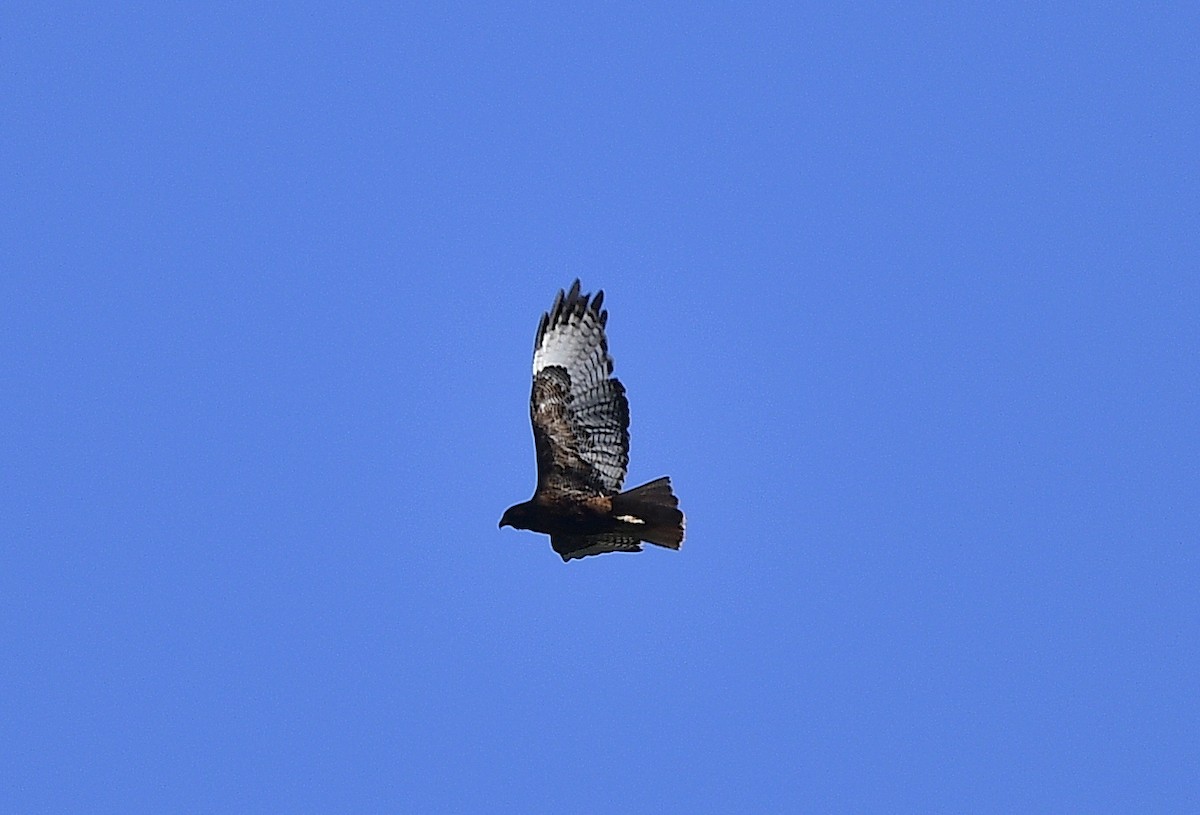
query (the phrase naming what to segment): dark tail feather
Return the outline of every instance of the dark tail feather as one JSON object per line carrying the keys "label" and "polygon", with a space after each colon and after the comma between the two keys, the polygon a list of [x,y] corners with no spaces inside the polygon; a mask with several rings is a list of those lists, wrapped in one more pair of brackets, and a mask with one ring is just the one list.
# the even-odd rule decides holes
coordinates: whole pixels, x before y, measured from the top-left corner
{"label": "dark tail feather", "polygon": [[647,542],[674,549],[680,549],[683,540],[685,520],[683,513],[678,509],[678,500],[672,492],[669,477],[663,477],[613,496],[613,516],[622,523],[621,531],[634,535]]}

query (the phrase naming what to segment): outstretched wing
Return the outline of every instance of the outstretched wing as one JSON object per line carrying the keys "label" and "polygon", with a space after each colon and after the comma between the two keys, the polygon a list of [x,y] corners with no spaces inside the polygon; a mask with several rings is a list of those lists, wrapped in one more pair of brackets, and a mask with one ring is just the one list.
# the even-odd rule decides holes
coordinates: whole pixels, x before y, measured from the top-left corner
{"label": "outstretched wing", "polygon": [[613,367],[604,332],[608,312],[601,310],[603,291],[593,297],[580,293],[580,281],[576,280],[567,294],[560,290],[550,311],[543,314],[535,342],[531,412],[538,467],[538,491],[547,489],[570,494],[613,494],[620,490],[628,465],[629,413],[623,385],[611,375]]}
{"label": "outstretched wing", "polygon": [[639,539],[614,533],[603,533],[589,536],[569,536],[561,535],[551,536],[552,548],[562,557],[563,561],[611,552],[619,551],[638,552],[642,551]]}

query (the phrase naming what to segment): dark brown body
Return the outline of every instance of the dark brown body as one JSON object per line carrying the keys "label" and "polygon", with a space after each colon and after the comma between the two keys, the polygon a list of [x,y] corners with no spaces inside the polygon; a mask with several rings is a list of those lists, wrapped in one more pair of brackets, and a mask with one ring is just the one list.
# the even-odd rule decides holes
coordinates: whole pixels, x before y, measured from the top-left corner
{"label": "dark brown body", "polygon": [[501,519],[500,526],[511,526],[550,535],[589,535],[612,531],[619,525],[612,516],[612,498],[607,496],[595,496],[580,500],[556,500],[544,495],[535,495],[532,499],[509,508]]}
{"label": "dark brown body", "polygon": [[500,521],[499,527],[510,526],[550,535],[555,549],[566,559],[576,550],[593,547],[596,535],[611,538],[610,543],[627,551],[638,551],[637,542],[643,541],[678,550],[684,536],[683,515],[677,508],[678,502],[671,491],[669,479],[664,477],[617,495],[596,495],[590,496],[538,493],[531,500],[509,507]]}

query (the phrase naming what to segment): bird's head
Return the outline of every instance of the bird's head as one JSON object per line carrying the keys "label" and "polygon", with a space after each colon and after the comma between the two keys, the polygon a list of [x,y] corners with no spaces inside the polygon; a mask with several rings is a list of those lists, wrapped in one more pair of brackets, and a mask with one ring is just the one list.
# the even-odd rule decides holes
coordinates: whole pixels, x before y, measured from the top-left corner
{"label": "bird's head", "polygon": [[504,513],[499,523],[498,528],[509,526],[520,529],[528,529],[527,520],[530,509],[528,502],[509,507]]}

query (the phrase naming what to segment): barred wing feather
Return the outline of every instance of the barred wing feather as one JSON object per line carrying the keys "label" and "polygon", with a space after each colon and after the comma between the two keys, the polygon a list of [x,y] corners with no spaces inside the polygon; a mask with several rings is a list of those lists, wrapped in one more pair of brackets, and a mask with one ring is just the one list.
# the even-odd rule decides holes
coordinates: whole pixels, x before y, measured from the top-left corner
{"label": "barred wing feather", "polygon": [[603,291],[593,297],[580,293],[580,283],[577,279],[567,294],[560,290],[551,311],[543,314],[535,342],[531,415],[537,453],[539,489],[550,488],[568,493],[609,495],[621,491],[628,463],[629,435],[629,410],[624,388],[612,375],[613,363],[608,353],[605,332],[607,312],[601,310]]}
{"label": "barred wing feather", "polygon": [[586,536],[552,536],[552,548],[566,561],[611,552],[642,552],[639,539],[615,533],[605,533]]}

